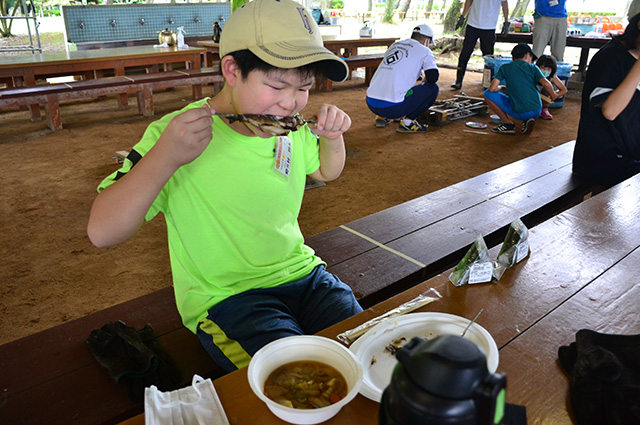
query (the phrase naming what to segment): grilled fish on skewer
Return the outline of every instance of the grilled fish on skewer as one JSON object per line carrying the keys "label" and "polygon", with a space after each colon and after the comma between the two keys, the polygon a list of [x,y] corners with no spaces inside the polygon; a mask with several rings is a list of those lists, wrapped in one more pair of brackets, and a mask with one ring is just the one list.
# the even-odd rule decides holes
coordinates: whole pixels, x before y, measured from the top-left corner
{"label": "grilled fish on skewer", "polygon": [[273,115],[249,114],[232,114],[216,113],[215,115],[227,118],[231,124],[232,123],[237,121],[251,124],[258,128],[264,132],[276,136],[288,134],[291,131],[295,131],[305,124],[310,123],[316,123],[316,121],[310,120],[305,120],[299,115],[288,117],[281,117]]}

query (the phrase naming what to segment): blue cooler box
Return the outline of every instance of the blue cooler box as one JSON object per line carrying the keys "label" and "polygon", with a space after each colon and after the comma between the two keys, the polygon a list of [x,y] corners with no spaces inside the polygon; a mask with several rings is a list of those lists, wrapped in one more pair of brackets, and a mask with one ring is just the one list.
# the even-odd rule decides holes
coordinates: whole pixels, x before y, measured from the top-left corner
{"label": "blue cooler box", "polygon": [[490,86],[492,79],[495,74],[503,64],[513,61],[511,56],[491,55],[487,55],[483,56],[485,64],[483,72],[483,88],[486,89]]}

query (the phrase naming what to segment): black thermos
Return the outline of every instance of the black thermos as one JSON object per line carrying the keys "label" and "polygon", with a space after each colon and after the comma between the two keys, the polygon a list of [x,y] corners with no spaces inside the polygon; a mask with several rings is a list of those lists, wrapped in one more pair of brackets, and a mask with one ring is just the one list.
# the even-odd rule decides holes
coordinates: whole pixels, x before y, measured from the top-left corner
{"label": "black thermos", "polygon": [[486,357],[473,342],[455,335],[443,335],[427,341],[416,336],[396,353],[398,363],[393,371],[391,384],[384,390],[379,411],[379,425],[494,425],[500,423],[504,412],[506,379],[505,375],[491,373],[487,370]]}
{"label": "black thermos", "polygon": [[218,23],[219,22],[214,22],[213,25],[213,32],[212,41],[216,43],[219,43],[220,41],[221,33],[221,29]]}

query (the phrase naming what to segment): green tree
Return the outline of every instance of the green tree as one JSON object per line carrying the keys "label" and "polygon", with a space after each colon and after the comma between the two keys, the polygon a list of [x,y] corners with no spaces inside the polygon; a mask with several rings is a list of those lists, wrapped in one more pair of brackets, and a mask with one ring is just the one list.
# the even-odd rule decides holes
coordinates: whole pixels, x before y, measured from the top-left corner
{"label": "green tree", "polygon": [[[15,16],[19,8],[20,4],[17,0],[0,0],[0,16]],[[12,37],[11,30],[13,19],[4,18],[0,18],[0,35],[3,37]]]}
{"label": "green tree", "polygon": [[517,0],[517,2],[515,6],[511,12],[509,13],[510,17],[523,17],[525,14],[528,8],[530,1],[531,0]]}
{"label": "green tree", "polygon": [[387,23],[393,23],[393,21],[394,11],[397,4],[397,0],[387,0],[385,5],[385,9],[384,14],[382,20],[382,22]]}
{"label": "green tree", "polygon": [[404,12],[404,16],[406,16],[406,14],[410,6],[411,2],[411,0],[399,0],[398,11],[400,12]]}
{"label": "green tree", "polygon": [[460,0],[453,0],[452,4],[447,11],[445,15],[443,33],[455,33],[455,26],[459,17],[461,14],[461,9],[462,9]]}

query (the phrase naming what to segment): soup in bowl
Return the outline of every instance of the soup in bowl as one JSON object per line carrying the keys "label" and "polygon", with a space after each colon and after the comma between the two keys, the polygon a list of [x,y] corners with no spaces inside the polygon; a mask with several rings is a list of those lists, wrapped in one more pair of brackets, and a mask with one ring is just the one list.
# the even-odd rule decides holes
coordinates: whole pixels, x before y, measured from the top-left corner
{"label": "soup in bowl", "polygon": [[285,338],[274,341],[264,347],[253,356],[248,368],[248,380],[253,391],[277,417],[285,421],[296,424],[315,424],[325,421],[334,416],[357,395],[362,382],[363,368],[358,359],[345,347],[339,343],[325,337],[305,335]]}

